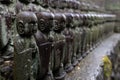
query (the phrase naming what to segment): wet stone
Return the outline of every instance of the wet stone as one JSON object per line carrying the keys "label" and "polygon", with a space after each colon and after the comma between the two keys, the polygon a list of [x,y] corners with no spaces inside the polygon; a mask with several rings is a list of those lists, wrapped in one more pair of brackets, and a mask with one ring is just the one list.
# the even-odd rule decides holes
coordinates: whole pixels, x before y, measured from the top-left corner
{"label": "wet stone", "polygon": [[120,34],[114,34],[109,37],[103,40],[103,42],[95,49],[84,58],[75,68],[72,72],[67,75],[65,80],[101,80],[103,79],[103,75],[101,74],[103,74],[101,64],[102,66],[102,60],[103,56],[108,55],[110,54],[111,50],[113,50],[114,45],[116,45],[118,41],[119,39],[120,41]]}

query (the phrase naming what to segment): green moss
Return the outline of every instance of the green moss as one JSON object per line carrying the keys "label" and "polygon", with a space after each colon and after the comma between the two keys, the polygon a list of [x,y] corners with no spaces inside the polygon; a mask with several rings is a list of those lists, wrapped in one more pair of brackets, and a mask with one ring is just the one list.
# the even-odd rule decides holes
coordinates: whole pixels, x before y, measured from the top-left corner
{"label": "green moss", "polygon": [[112,64],[109,58],[107,57],[109,56],[104,56],[103,58],[103,62],[104,66],[103,64],[104,77],[109,78],[110,78],[110,77],[112,73]]}

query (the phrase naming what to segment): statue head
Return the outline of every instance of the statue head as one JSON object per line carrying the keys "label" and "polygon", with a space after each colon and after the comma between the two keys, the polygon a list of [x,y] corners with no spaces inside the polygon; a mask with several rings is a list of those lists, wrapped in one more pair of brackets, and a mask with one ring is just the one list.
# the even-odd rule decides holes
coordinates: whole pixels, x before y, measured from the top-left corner
{"label": "statue head", "polygon": [[51,0],[49,3],[50,7],[55,8],[57,8],[59,4],[59,0]]}
{"label": "statue head", "polygon": [[[68,1],[66,0],[59,0],[58,3],[58,5],[57,6],[61,9],[67,8],[68,6]],[[60,4],[59,5],[59,3],[60,3]]]}
{"label": "statue head", "polygon": [[53,15],[55,15],[53,23],[54,23],[53,31],[54,30],[56,32],[61,32],[63,29],[64,31],[64,29],[66,25],[65,22],[66,24],[66,16],[64,14],[60,13],[56,13]]}
{"label": "statue head", "polygon": [[87,18],[88,18],[87,14],[82,14],[82,16],[81,16],[83,21],[83,25],[86,26],[87,26]]}
{"label": "statue head", "polygon": [[37,19],[36,15],[32,12],[28,12],[24,11],[26,12],[22,12],[17,15],[16,20],[16,26],[18,34],[21,36],[29,37],[34,34],[37,30]]}
{"label": "statue head", "polygon": [[79,16],[80,18],[79,14],[75,13],[74,15],[73,13],[73,26],[72,27],[74,28],[79,26],[80,22],[80,20]]}
{"label": "statue head", "polygon": [[72,0],[68,0],[68,8],[77,9],[79,8],[79,3],[80,5],[79,1]]}
{"label": "statue head", "polygon": [[66,17],[66,27],[72,27],[73,25],[73,13],[64,13],[64,14]]}
{"label": "statue head", "polygon": [[84,15],[80,13],[79,16],[79,26],[77,27],[82,27],[82,26],[84,23],[83,19],[84,21]]}
{"label": "statue head", "polygon": [[36,13],[38,20],[38,28],[41,32],[45,33],[49,33],[53,26],[53,22],[54,14],[49,12],[39,12],[37,13]]}

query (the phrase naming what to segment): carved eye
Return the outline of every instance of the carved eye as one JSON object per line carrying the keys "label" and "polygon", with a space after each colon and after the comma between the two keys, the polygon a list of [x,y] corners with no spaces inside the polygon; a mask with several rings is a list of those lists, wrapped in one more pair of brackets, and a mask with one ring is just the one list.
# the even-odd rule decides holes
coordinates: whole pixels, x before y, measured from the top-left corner
{"label": "carved eye", "polygon": [[42,18],[39,22],[39,26],[41,30],[44,30],[45,28],[45,23],[43,19]]}
{"label": "carved eye", "polygon": [[24,34],[24,26],[22,22],[19,22],[17,26],[17,30],[19,34]]}

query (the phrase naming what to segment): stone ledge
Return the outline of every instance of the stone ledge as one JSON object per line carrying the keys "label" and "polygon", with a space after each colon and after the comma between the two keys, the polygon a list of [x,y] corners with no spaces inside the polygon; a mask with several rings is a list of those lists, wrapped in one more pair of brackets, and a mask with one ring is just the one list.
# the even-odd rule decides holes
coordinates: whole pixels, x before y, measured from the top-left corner
{"label": "stone ledge", "polygon": [[64,79],[67,80],[96,80],[96,77],[100,74],[101,70],[101,67],[100,67],[102,63],[102,60],[103,56],[108,55],[110,54],[111,50],[113,50],[114,47],[120,39],[120,34],[114,33],[114,34],[107,38],[108,39],[103,40],[103,42],[95,49],[82,60],[75,68],[71,73],[67,74],[66,78]]}

